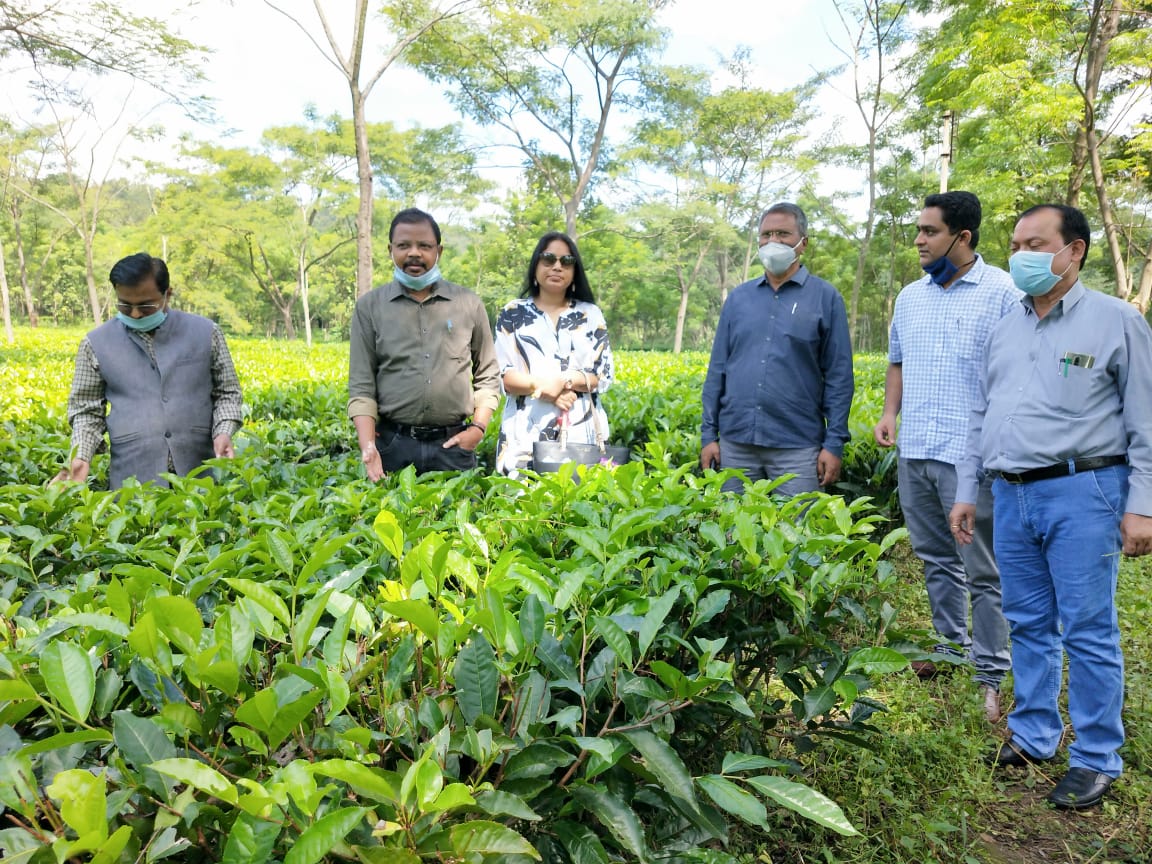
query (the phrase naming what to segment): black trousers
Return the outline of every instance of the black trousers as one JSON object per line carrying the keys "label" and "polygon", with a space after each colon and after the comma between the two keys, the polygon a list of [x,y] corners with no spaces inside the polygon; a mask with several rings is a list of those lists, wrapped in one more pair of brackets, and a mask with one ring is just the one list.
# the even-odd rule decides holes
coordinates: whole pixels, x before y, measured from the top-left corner
{"label": "black trousers", "polygon": [[376,442],[384,471],[391,472],[401,470],[409,465],[414,465],[418,473],[437,471],[466,471],[477,467],[476,452],[457,446],[445,449],[443,445],[446,439],[420,440],[402,435],[393,430],[381,430]]}

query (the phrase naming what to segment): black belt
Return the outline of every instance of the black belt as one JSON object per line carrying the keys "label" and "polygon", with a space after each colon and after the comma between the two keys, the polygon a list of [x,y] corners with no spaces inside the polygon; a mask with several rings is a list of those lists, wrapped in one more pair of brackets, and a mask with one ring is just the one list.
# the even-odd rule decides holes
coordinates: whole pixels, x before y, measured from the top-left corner
{"label": "black belt", "polygon": [[1061,477],[1127,463],[1127,457],[1122,455],[1115,456],[1093,457],[1072,460],[1041,468],[1026,471],[1018,473],[999,471],[991,472],[996,476],[1012,484],[1023,484],[1041,480]]}
{"label": "black belt", "polygon": [[446,440],[462,431],[466,428],[466,424],[462,423],[445,426],[420,426],[396,423],[386,418],[380,417],[378,421],[378,427],[384,431],[394,433],[401,436],[422,441]]}

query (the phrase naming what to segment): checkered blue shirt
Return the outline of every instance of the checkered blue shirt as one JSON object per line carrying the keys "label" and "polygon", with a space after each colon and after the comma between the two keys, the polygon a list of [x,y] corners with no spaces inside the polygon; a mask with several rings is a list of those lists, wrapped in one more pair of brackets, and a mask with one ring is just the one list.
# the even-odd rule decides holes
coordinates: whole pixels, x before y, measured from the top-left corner
{"label": "checkered blue shirt", "polygon": [[970,409],[976,397],[984,346],[996,322],[1018,305],[1021,295],[1008,274],[978,258],[971,269],[945,290],[926,277],[904,287],[896,301],[890,333],[889,362],[902,365],[901,423],[898,435],[898,447],[901,458],[937,460],[955,465],[964,458]]}

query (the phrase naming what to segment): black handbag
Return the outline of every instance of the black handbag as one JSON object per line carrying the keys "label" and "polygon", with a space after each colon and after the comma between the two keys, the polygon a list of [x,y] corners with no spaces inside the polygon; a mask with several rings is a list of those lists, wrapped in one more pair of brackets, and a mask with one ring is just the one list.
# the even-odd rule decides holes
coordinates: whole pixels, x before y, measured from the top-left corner
{"label": "black handbag", "polygon": [[532,469],[539,473],[555,473],[561,465],[569,462],[586,465],[602,465],[613,466],[628,463],[631,459],[631,450],[626,447],[606,445],[595,405],[591,408],[596,440],[596,444],[578,443],[567,443],[568,413],[562,414],[558,425],[560,430],[558,440],[552,441],[546,440],[533,442],[533,458]]}

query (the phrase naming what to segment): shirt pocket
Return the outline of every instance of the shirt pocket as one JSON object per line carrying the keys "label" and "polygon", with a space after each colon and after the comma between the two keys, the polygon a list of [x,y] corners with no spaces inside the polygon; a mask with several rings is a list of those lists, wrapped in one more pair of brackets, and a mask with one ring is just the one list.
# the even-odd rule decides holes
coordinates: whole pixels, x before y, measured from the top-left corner
{"label": "shirt pocket", "polygon": [[455,327],[447,332],[444,350],[448,357],[458,361],[471,360],[471,331],[462,327]]}
{"label": "shirt pocket", "polygon": [[1055,380],[1050,386],[1051,399],[1054,409],[1064,416],[1082,416],[1089,404],[1093,393],[1097,385],[1096,378],[1099,370],[1061,364],[1054,376]]}
{"label": "shirt pocket", "polygon": [[948,340],[951,346],[951,352],[954,356],[968,360],[972,360],[982,357],[986,339],[990,328],[982,321],[964,320],[962,319],[954,322],[949,329]]}
{"label": "shirt pocket", "polygon": [[810,345],[819,342],[821,335],[821,323],[819,315],[810,312],[808,313],[798,310],[791,313],[786,313],[783,317],[782,329],[789,340],[795,343]]}

